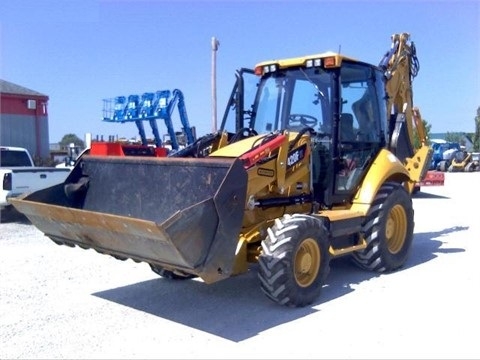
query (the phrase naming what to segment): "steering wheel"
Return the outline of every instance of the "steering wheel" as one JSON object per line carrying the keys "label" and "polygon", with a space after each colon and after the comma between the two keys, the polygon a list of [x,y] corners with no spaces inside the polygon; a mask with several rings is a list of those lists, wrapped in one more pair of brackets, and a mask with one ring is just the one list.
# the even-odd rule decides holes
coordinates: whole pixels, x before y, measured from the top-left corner
{"label": "steering wheel", "polygon": [[290,114],[289,117],[289,126],[295,127],[300,125],[314,128],[318,123],[318,119],[313,116],[304,114]]}

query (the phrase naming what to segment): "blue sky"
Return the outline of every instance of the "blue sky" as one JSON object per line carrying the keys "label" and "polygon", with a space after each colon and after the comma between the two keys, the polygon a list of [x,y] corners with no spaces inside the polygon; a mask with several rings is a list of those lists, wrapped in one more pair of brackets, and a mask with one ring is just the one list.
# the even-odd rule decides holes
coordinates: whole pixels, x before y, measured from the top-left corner
{"label": "blue sky", "polygon": [[[475,131],[474,120],[480,101],[480,1],[354,1],[288,0],[198,1],[70,0],[57,1],[41,0],[31,1],[17,0],[0,2],[0,78],[49,95],[49,121],[50,143],[58,142],[66,134],[73,133],[83,139],[85,134],[135,137],[138,131],[133,123],[118,124],[102,122],[103,98],[157,91],[179,89],[184,93],[189,123],[196,126],[199,135],[210,132],[212,127],[211,40],[214,36],[221,42],[217,54],[217,88],[218,118],[222,116],[235,79],[235,70],[242,67],[253,68],[256,63],[266,60],[314,54],[329,50],[336,51],[377,65],[390,46],[390,36],[395,33],[408,32],[416,46],[421,69],[413,84],[414,104],[420,108],[423,118],[432,125],[432,132]],[[163,124],[159,124],[161,133],[166,133]]]}

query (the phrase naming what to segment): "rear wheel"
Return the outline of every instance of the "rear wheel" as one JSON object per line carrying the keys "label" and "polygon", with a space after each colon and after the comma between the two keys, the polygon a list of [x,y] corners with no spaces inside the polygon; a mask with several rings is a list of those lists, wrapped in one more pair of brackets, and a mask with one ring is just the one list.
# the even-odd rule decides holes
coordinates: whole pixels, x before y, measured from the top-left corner
{"label": "rear wheel", "polygon": [[262,243],[262,253],[259,258],[259,276],[262,291],[272,300],[277,303],[293,307],[302,307],[310,304],[319,297],[325,279],[328,274],[330,257],[328,250],[328,233],[321,220],[307,215],[296,214],[288,215],[276,220],[274,225],[268,231],[268,235]]}
{"label": "rear wheel", "polygon": [[160,266],[149,264],[153,272],[154,272],[164,278],[172,280],[185,280],[195,278],[196,276],[191,274],[185,273],[181,271],[173,271],[167,270]]}
{"label": "rear wheel", "polygon": [[411,248],[413,238],[414,218],[414,212],[412,204],[412,200],[407,191],[399,183],[386,183],[380,189],[373,202],[364,225],[364,235],[368,245],[366,249],[353,253],[352,256],[355,263],[362,268],[379,272],[388,272],[393,271],[403,266],[407,259]]}

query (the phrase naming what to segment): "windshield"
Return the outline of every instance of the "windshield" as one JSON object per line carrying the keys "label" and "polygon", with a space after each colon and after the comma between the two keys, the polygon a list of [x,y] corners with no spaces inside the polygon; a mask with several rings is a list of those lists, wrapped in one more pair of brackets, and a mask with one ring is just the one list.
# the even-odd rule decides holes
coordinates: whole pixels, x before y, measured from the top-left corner
{"label": "windshield", "polygon": [[252,127],[259,133],[264,133],[282,129],[297,131],[309,126],[318,132],[330,133],[331,127],[331,74],[317,69],[294,69],[287,72],[276,73],[263,79],[259,86],[259,91],[257,95],[256,109],[254,109],[255,118],[252,118]]}

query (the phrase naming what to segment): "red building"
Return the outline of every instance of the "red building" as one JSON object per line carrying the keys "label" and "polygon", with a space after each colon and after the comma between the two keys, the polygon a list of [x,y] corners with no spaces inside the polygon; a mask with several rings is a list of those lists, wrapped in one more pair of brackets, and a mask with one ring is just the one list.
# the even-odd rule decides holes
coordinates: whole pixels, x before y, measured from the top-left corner
{"label": "red building", "polygon": [[41,93],[4,80],[0,80],[0,145],[7,146],[17,146],[27,148],[34,157],[49,158],[49,153],[48,113],[47,109],[49,97]]}

